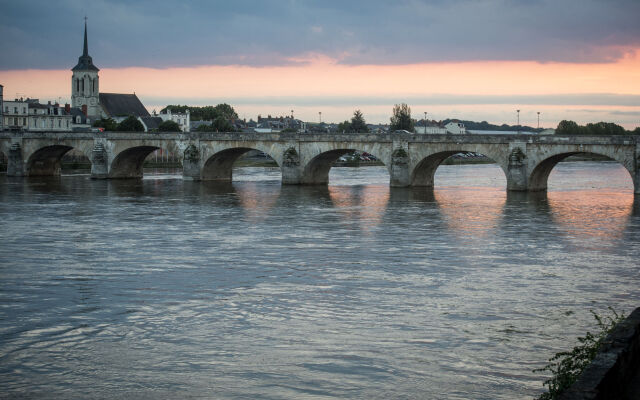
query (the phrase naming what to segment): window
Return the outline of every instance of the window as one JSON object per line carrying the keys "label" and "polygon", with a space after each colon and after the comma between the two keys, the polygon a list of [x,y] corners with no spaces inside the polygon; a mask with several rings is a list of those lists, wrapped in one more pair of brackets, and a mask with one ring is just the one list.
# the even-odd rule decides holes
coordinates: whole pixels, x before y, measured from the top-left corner
{"label": "window", "polygon": [[18,107],[14,107],[14,113],[17,114],[18,112]]}
{"label": "window", "polygon": [[59,118],[58,121],[58,127],[60,128],[62,126],[61,123],[62,122]]}
{"label": "window", "polygon": [[22,124],[23,126],[27,126],[27,118],[23,118]]}
{"label": "window", "polygon": [[85,88],[84,83],[84,79],[82,79],[81,82],[81,90],[84,94]]}
{"label": "window", "polygon": [[23,107],[22,112],[23,114],[27,114],[26,107]]}

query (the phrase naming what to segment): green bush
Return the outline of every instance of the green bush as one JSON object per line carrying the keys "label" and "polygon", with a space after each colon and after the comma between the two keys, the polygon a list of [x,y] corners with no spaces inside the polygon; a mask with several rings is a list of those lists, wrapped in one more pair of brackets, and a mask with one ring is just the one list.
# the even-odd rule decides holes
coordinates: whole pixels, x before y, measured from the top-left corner
{"label": "green bush", "polygon": [[577,338],[580,344],[576,346],[570,351],[556,353],[545,367],[533,370],[533,372],[551,372],[552,376],[548,379],[544,381],[543,385],[548,387],[548,391],[539,396],[537,400],[552,400],[556,399],[577,380],[580,375],[596,356],[603,341],[606,337],[624,317],[622,314],[618,314],[612,307],[608,308],[614,315],[602,317],[590,310],[596,321],[599,331],[594,334],[589,332],[583,337]]}
{"label": "green bush", "polygon": [[144,132],[144,127],[140,121],[134,116],[130,116],[118,124],[117,130],[123,132]]}
{"label": "green bush", "polygon": [[166,120],[168,121],[163,121],[158,127],[158,131],[163,132],[181,132],[181,129],[179,124],[174,121],[170,120]]}

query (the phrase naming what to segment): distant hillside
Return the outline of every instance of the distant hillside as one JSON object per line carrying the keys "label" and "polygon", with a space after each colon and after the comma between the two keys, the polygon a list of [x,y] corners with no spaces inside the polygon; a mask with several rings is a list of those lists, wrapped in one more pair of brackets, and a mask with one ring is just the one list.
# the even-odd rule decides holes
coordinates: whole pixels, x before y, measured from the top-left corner
{"label": "distant hillside", "polygon": [[486,121],[479,122],[463,120],[451,119],[446,119],[442,121],[443,126],[452,121],[457,121],[462,122],[465,126],[467,130],[481,130],[504,131],[523,131],[538,132],[544,130],[541,128],[539,129],[528,126],[506,125],[508,124],[497,125],[491,124]]}

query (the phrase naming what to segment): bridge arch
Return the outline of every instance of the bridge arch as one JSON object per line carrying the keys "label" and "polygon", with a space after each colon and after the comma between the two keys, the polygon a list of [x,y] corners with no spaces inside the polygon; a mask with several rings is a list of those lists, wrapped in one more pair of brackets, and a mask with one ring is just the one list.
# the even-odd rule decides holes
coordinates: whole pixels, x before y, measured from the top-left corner
{"label": "bridge arch", "polygon": [[144,162],[148,155],[157,150],[162,148],[160,147],[149,145],[142,145],[128,148],[118,153],[114,158],[111,163],[109,175],[110,178],[143,178],[143,168]]}
{"label": "bridge arch", "polygon": [[454,155],[461,153],[465,154],[472,153],[486,157],[496,163],[501,168],[507,182],[509,178],[507,149],[494,150],[488,146],[475,145],[469,146],[449,146],[433,149],[429,149],[430,151],[417,152],[412,168],[410,168],[410,178],[411,186],[418,187],[434,187],[435,175],[438,168],[445,160]]}
{"label": "bridge arch", "polygon": [[592,150],[585,150],[583,151],[565,151],[556,153],[541,160],[534,165],[528,178],[528,191],[546,191],[548,186],[548,179],[550,174],[557,164],[569,157],[577,155],[592,155],[603,156],[612,161],[615,161],[624,166],[629,174],[636,193],[639,189],[634,179],[635,174],[633,162],[633,159],[629,160],[628,158],[622,157],[617,153]]}
{"label": "bridge arch", "polygon": [[60,175],[62,157],[67,153],[73,149],[79,150],[87,159],[90,163],[91,158],[89,157],[90,153],[87,148],[82,148],[82,146],[76,147],[71,144],[55,144],[38,148],[28,156],[25,166],[27,176],[55,176]]}
{"label": "bridge arch", "polygon": [[224,149],[219,149],[204,160],[201,171],[201,180],[220,181],[232,182],[233,165],[241,156],[253,150],[261,151],[269,156],[281,168],[283,163],[278,155],[272,154],[271,149],[267,149],[260,146],[232,147]]}
{"label": "bridge arch", "polygon": [[333,165],[341,156],[358,151],[373,155],[378,161],[382,162],[391,176],[391,155],[388,150],[378,145],[373,145],[366,143],[336,143],[331,146],[326,145],[316,150],[312,156],[308,157],[302,169],[301,183],[306,185],[329,184],[329,173]]}

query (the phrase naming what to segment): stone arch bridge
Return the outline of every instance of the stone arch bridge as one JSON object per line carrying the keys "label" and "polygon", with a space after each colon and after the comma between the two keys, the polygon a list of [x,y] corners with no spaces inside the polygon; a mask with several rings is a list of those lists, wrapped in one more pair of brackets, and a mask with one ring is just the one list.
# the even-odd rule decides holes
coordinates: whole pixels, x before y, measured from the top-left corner
{"label": "stone arch bridge", "polygon": [[217,133],[131,133],[109,132],[100,133],[52,132],[0,132],[0,150],[8,159],[7,176],[43,176],[59,174],[61,157],[71,149],[77,149],[86,155],[92,164],[92,177],[97,179],[142,178],[142,165],[147,155],[159,148],[177,154],[183,164],[184,179],[231,181],[234,161],[246,152],[255,149],[270,155],[282,169],[282,184],[327,184],[329,171],[333,162],[346,153],[357,150],[372,154],[385,164],[390,174],[390,185],[398,187],[416,186],[433,187],[436,168],[448,157],[459,152],[472,152],[484,155],[495,161],[505,173],[508,191],[541,191],[547,189],[547,179],[554,166],[566,157],[586,153],[603,155],[617,161],[625,167],[633,179],[635,193],[640,193],[640,136],[579,137],[524,135],[423,135],[404,133],[376,134]]}

